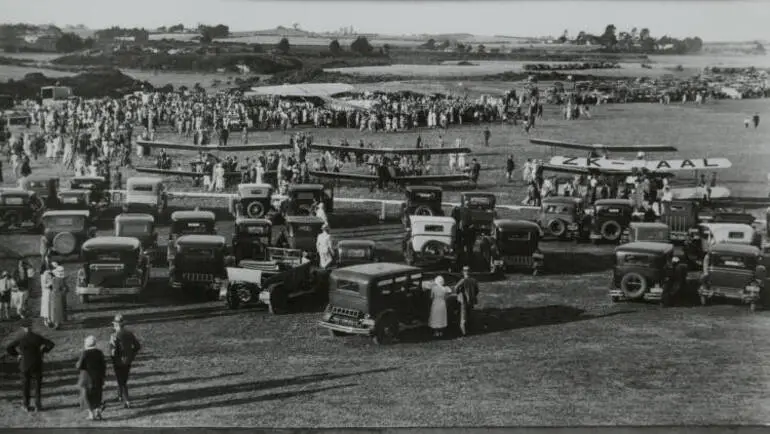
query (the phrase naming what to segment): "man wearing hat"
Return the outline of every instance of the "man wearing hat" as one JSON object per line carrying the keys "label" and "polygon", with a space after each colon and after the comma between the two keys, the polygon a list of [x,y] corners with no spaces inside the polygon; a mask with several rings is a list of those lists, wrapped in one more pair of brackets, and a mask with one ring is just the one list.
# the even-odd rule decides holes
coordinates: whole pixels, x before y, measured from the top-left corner
{"label": "man wearing hat", "polygon": [[467,335],[471,324],[471,312],[477,301],[479,290],[478,281],[469,275],[470,267],[466,265],[462,270],[463,277],[456,285],[454,289],[458,297],[461,301],[462,305],[460,324],[461,332],[463,336]]}
{"label": "man wearing hat", "polygon": [[[23,399],[23,406],[26,411],[42,411],[41,396],[43,365],[43,355],[51,351],[56,346],[53,342],[31,331],[32,321],[29,319],[23,319],[22,324],[23,334],[6,347],[8,355],[19,358],[19,368],[22,375]],[[30,407],[30,392],[32,380],[35,382],[35,404],[34,408]]]}
{"label": "man wearing hat", "polygon": [[118,314],[114,317],[113,324],[114,332],[111,336],[110,341],[111,355],[118,385],[118,401],[123,401],[125,408],[129,408],[130,404],[127,384],[132,362],[141,348],[140,343],[133,333],[124,327],[125,323],[123,315]]}
{"label": "man wearing hat", "polygon": [[330,227],[325,223],[322,228],[322,232],[318,235],[316,245],[317,251],[319,255],[319,265],[323,268],[327,268],[332,263],[334,256],[333,244],[330,233]]}

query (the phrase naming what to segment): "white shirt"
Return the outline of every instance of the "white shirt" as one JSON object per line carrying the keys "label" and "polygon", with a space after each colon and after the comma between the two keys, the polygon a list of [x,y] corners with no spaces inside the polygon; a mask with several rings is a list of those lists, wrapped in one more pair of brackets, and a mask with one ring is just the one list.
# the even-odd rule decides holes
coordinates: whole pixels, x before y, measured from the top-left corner
{"label": "white shirt", "polygon": [[332,262],[333,258],[333,248],[331,236],[327,232],[323,232],[317,236],[316,248],[319,254],[319,261],[321,267],[326,267]]}

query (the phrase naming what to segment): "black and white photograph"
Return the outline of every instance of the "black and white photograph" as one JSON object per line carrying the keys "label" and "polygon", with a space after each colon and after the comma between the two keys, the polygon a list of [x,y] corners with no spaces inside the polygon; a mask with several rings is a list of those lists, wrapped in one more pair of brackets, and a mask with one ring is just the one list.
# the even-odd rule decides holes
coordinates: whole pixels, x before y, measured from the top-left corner
{"label": "black and white photograph", "polygon": [[0,428],[94,428],[107,432],[124,428],[427,429],[553,427],[721,427],[770,425],[770,156],[770,2],[717,0],[535,1],[0,0]]}

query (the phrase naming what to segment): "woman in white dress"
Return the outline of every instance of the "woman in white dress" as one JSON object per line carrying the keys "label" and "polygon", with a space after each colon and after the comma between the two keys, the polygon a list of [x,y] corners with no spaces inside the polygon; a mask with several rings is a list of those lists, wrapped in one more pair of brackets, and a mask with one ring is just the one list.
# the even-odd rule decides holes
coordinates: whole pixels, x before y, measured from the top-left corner
{"label": "woman in white dress", "polygon": [[433,332],[433,337],[441,337],[448,324],[448,316],[447,311],[446,296],[452,293],[452,289],[446,286],[442,276],[437,276],[434,281],[434,284],[431,290],[431,295],[432,301],[429,321],[429,325]]}
{"label": "woman in white dress", "polygon": [[53,276],[51,270],[45,270],[41,275],[40,284],[41,282],[41,301],[40,316],[43,320],[44,325],[50,328],[50,301],[53,282]]}
{"label": "woman in white dress", "polygon": [[225,172],[223,167],[221,163],[218,163],[214,170],[214,187],[217,192],[222,192],[224,189],[224,180]]}

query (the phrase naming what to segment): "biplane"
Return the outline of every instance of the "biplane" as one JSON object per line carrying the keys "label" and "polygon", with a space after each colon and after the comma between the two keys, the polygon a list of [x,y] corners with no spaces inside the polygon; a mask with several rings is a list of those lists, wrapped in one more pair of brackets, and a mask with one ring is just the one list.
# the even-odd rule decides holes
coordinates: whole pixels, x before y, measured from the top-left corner
{"label": "biplane", "polygon": [[530,143],[534,144],[567,149],[581,150],[589,152],[588,158],[599,156],[597,152],[602,152],[605,156],[609,158],[608,152],[612,151],[617,152],[677,152],[678,148],[668,145],[657,145],[653,144],[637,145],[619,145],[611,146],[600,144],[582,144],[543,139],[530,139]]}
{"label": "biplane", "polygon": [[200,152],[215,152],[219,151],[230,152],[235,152],[250,151],[257,152],[273,150],[285,150],[292,149],[292,145],[285,143],[271,143],[244,145],[236,145],[236,144],[224,146],[214,145],[200,145],[153,141],[137,140],[137,145],[153,148],[160,148],[170,150],[199,151]]}
{"label": "biplane", "polygon": [[[430,185],[437,183],[467,181],[469,182],[473,180],[469,174],[462,173],[460,174],[446,174],[424,175],[395,176],[391,175],[388,179],[388,181],[400,186],[425,184]],[[380,177],[376,175],[335,172],[317,171],[309,171],[311,177],[339,180],[359,181],[369,183],[373,185],[380,181]]]}
{"label": "biplane", "polygon": [[375,148],[365,148],[349,146],[315,144],[311,144],[309,149],[313,150],[361,154],[374,155],[433,155],[461,154],[469,154],[472,152],[470,148],[464,147],[428,148],[385,148],[381,147]]}

